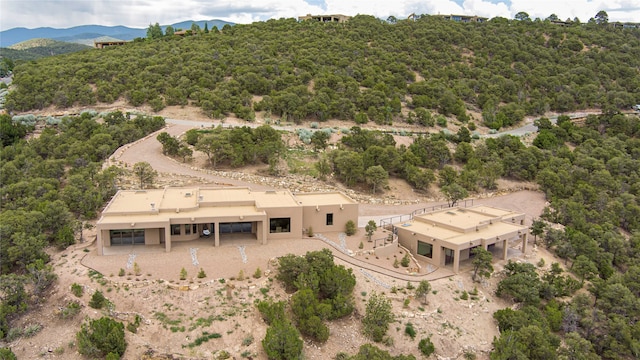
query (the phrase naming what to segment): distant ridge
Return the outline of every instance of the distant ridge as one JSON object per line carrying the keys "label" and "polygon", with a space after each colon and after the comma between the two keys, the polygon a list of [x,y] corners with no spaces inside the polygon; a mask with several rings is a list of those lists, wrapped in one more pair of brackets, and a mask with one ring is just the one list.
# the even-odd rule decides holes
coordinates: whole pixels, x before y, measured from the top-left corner
{"label": "distant ridge", "polygon": [[26,61],[33,60],[44,57],[63,54],[85,50],[92,48],[94,44],[91,44],[91,47],[85,45],[74,43],[63,42],[50,39],[40,38],[36,38],[14,44],[10,47],[6,48],[0,48],[0,57],[6,57],[14,61]]}
{"label": "distant ridge", "polygon": [[[134,28],[122,26],[83,25],[64,29],[45,27],[30,29],[22,27],[14,28],[0,32],[0,47],[8,47],[17,43],[36,38],[42,38],[75,43],[79,43],[87,45],[97,38],[105,36],[123,40],[132,40],[138,37],[145,37],[147,28]],[[234,25],[234,23],[213,19],[215,20],[186,21],[162,26],[163,30],[169,25],[175,28],[189,29],[192,23],[197,23],[202,29],[206,22],[210,30],[215,26],[222,28],[225,24]]]}

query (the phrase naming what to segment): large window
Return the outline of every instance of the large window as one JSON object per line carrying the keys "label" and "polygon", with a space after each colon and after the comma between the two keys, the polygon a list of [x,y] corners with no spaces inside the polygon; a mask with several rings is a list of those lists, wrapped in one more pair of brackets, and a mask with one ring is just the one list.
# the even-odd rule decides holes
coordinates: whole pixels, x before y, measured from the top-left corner
{"label": "large window", "polygon": [[219,230],[221,234],[234,233],[252,233],[252,222],[237,222],[235,223],[219,223]]}
{"label": "large window", "polygon": [[131,230],[110,230],[111,245],[126,245],[141,244],[145,244],[144,234],[144,229],[135,229]]}
{"label": "large window", "polygon": [[420,241],[418,241],[417,251],[418,255],[421,255],[430,258],[434,257],[433,256],[433,245],[431,244]]}
{"label": "large window", "polygon": [[291,231],[290,228],[290,218],[271,218],[270,221],[270,233],[281,233],[285,232],[287,233]]}
{"label": "large window", "polygon": [[191,233],[191,228],[190,224],[185,224],[185,235],[190,235]]}
{"label": "large window", "polygon": [[333,213],[328,213],[326,216],[326,225],[333,225]]}
{"label": "large window", "polygon": [[179,224],[173,224],[175,225],[171,225],[171,235],[180,235],[181,233],[181,225]]}

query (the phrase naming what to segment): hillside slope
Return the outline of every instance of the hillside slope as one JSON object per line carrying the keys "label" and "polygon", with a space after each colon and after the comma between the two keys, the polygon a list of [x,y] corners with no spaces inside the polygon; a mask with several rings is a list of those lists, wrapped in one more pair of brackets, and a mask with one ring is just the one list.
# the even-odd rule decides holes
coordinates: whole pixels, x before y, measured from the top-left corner
{"label": "hillside slope", "polygon": [[[110,103],[124,97],[135,107],[147,103],[157,111],[168,105],[196,105],[213,118],[233,114],[244,119],[253,119],[255,111],[263,111],[295,121],[305,120],[349,119],[387,124],[399,120],[427,122],[424,109],[434,110],[445,116],[454,116],[464,123],[472,116],[494,129],[518,123],[526,115],[538,115],[550,111],[564,112],[590,108],[627,109],[640,101],[640,31],[605,28],[590,24],[562,27],[546,22],[521,22],[496,19],[484,24],[460,24],[425,15],[417,21],[401,21],[393,25],[368,16],[358,16],[345,24],[299,23],[291,18],[230,27],[220,32],[201,33],[196,36],[139,42],[129,46],[50,59],[16,69],[15,90],[9,97],[6,107],[18,112],[54,105],[63,108],[77,104]],[[43,86],[53,78],[60,86],[56,88]],[[38,101],[27,94],[40,93]]]}
{"label": "hillside slope", "polygon": [[52,56],[80,51],[90,49],[91,47],[84,45],[59,41],[48,39],[38,38],[40,39],[32,39],[13,45],[9,48],[0,48],[0,57],[7,58],[15,62],[21,60],[26,61],[35,60],[43,57]]}

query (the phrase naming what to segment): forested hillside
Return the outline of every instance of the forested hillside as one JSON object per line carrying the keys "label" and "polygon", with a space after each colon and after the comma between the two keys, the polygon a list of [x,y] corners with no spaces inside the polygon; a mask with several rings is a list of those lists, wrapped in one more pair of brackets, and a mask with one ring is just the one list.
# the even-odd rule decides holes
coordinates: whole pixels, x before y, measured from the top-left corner
{"label": "forested hillside", "polygon": [[44,249],[50,246],[56,246],[63,249],[75,242],[77,232],[81,229],[84,220],[95,218],[100,207],[116,193],[115,182],[124,170],[113,167],[102,169],[102,162],[120,146],[133,141],[164,126],[164,119],[157,117],[139,116],[129,119],[119,112],[104,115],[98,123],[97,114],[87,112],[76,118],[66,118],[57,125],[50,125],[36,138],[25,141],[24,136],[33,130],[35,117],[23,117],[20,122],[12,122],[11,117],[5,114],[0,115],[0,301],[0,340],[8,334],[10,321],[26,310],[33,301],[38,302],[46,289],[56,279],[51,267],[47,264],[49,256]]}
{"label": "forested hillside", "polygon": [[76,52],[90,49],[91,47],[84,45],[47,39],[33,39],[17,44],[16,44],[9,48],[0,48],[0,56],[11,59],[12,61],[29,60],[33,60],[44,57]]}
{"label": "forested hillside", "polygon": [[478,111],[488,126],[495,128],[519,122],[526,114],[535,115],[551,110],[562,112],[588,108],[624,109],[640,102],[640,32],[636,29],[615,29],[590,23],[559,26],[546,21],[513,21],[497,18],[483,24],[463,24],[423,15],[416,21],[403,20],[393,24],[368,16],[358,16],[345,24],[313,23],[284,19],[230,27],[186,37],[165,37],[159,40],[139,42],[127,46],[50,58],[16,68],[15,87],[5,106],[12,112],[39,109],[52,104],[64,108],[74,105],[91,105],[98,101],[110,103],[124,96],[134,106],[148,103],[157,111],[168,105],[194,104],[213,117],[234,114],[250,121],[257,111],[264,111],[296,121],[307,119],[322,120],[333,118],[390,123],[410,115],[401,113],[404,104],[415,113],[424,107],[466,122],[470,110]]}
{"label": "forested hillside", "polygon": [[[390,133],[356,126],[344,130],[334,149],[327,150],[332,129],[298,130],[306,146],[286,150],[279,133],[267,126],[189,130],[181,140],[163,132],[158,138],[166,155],[187,159],[195,150],[207,154],[211,167],[266,163],[277,174],[277,162],[292,152],[308,152],[316,161],[312,175],[320,179],[331,176],[349,186],[368,185],[373,193],[381,190],[390,176],[402,177],[418,191],[429,191],[431,183],[452,203],[480,189],[494,189],[499,178],[536,183],[550,201],[541,219],[535,219],[532,229],[538,243],[556,253],[570,273],[557,264],[508,263],[499,278],[496,295],[520,304],[494,313],[501,335],[494,341],[491,359],[636,359],[640,354],[640,118],[619,112],[640,101],[640,32],[588,24],[563,27],[545,22],[494,20],[483,24],[459,24],[428,16],[392,24],[362,15],[345,24],[298,23],[292,20],[274,20],[188,36],[136,42],[125,46],[49,58],[17,66],[14,85],[5,107],[18,112],[53,105],[62,107],[110,102],[125,96],[132,105],[151,104],[156,110],[168,105],[197,105],[213,118],[233,114],[251,121],[259,110],[292,120],[352,119],[360,125],[372,120],[382,125],[404,121],[430,126],[448,117],[460,130],[413,136],[411,144],[398,146]],[[46,126],[39,136],[28,136],[32,129],[23,125],[27,117],[0,116],[0,175],[2,211],[0,215],[0,338],[6,337],[15,316],[36,300],[25,289],[40,295],[53,280],[44,249],[47,245],[68,246],[82,221],[94,217],[99,207],[113,194],[118,168],[101,169],[100,163],[119,146],[162,127],[162,119],[142,116],[128,120],[121,112],[102,116],[102,121],[87,113]],[[527,114],[540,116],[549,110],[562,111],[601,107],[601,115],[589,115],[582,124],[573,123],[568,115],[560,115],[555,123],[543,116],[535,121],[539,130],[529,145],[517,137],[478,138],[471,133],[470,116],[492,128],[514,124]]]}

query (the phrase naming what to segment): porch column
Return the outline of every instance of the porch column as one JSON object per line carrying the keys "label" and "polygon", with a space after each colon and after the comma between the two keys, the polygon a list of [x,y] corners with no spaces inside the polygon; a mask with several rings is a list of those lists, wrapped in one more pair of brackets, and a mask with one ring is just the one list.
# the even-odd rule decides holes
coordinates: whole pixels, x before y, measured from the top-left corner
{"label": "porch column", "polygon": [[453,272],[457,274],[459,271],[460,253],[460,251],[457,247],[454,251],[454,259],[453,268]]}
{"label": "porch column", "polygon": [[217,247],[220,245],[220,228],[219,223],[214,223],[214,246]]}
{"label": "porch column", "polygon": [[488,246],[485,239],[481,239],[481,244],[484,249],[484,250],[488,250]]}
{"label": "porch column", "polygon": [[103,255],[103,242],[104,235],[105,231],[108,237],[109,235],[108,231],[102,230],[98,230],[97,233],[97,241],[96,239],[97,247],[97,254],[99,255]]}
{"label": "porch column", "polygon": [[256,223],[258,224],[257,234],[259,235],[258,242],[259,244],[266,245],[267,243],[267,236],[268,232],[267,231],[267,227],[265,221],[260,221]]}
{"label": "porch column", "polygon": [[171,225],[169,224],[167,224],[164,229],[165,234],[165,252],[170,252],[171,250]]}
{"label": "porch column", "polygon": [[508,240],[504,239],[506,240],[503,240],[503,260],[507,260],[508,248]]}
{"label": "porch column", "polygon": [[526,255],[527,248],[528,234],[527,232],[523,232],[525,233],[521,236],[522,240],[522,251],[523,255]]}

